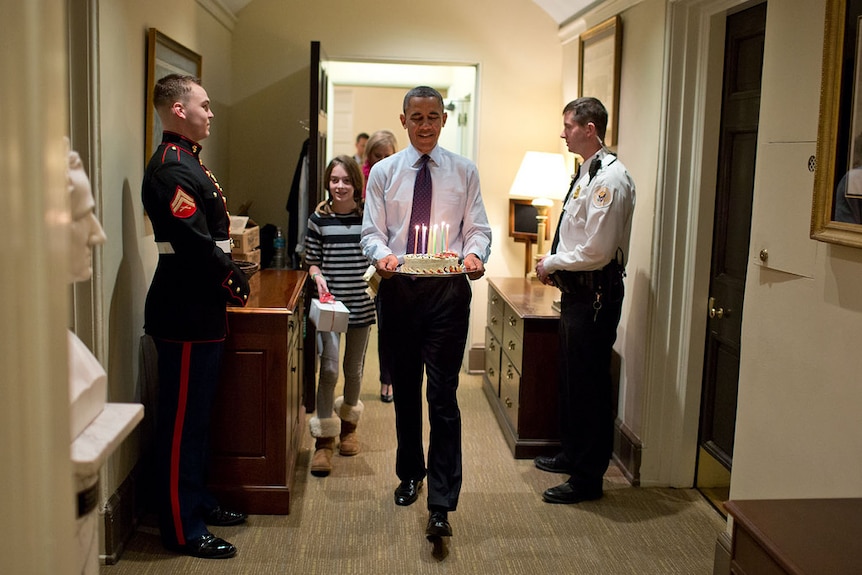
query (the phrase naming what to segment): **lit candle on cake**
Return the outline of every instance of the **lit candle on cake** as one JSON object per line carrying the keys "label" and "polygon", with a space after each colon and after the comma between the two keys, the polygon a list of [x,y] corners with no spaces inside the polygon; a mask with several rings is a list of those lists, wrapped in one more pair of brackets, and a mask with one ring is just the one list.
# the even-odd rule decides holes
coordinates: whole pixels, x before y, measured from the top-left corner
{"label": "lit candle on cake", "polygon": [[444,226],[445,228],[445,232],[444,251],[448,252],[449,250],[449,224],[445,224],[445,222],[441,223],[441,233]]}
{"label": "lit candle on cake", "polygon": [[431,245],[431,249],[429,251],[429,255],[433,255],[437,253],[438,226],[436,223],[432,227],[431,237],[432,237]]}
{"label": "lit candle on cake", "polygon": [[420,226],[418,224],[415,226],[414,245],[414,249],[413,254],[417,253],[419,249],[418,239],[419,229]]}
{"label": "lit candle on cake", "polygon": [[424,223],[422,226],[422,249],[418,251],[420,252],[418,253],[426,253],[426,241],[427,227]]}

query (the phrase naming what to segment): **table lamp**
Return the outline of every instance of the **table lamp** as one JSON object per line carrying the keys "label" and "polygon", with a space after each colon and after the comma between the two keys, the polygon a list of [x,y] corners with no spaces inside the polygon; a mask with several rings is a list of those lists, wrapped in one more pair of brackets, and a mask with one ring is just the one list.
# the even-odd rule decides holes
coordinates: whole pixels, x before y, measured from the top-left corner
{"label": "table lamp", "polygon": [[[553,204],[553,200],[561,200],[565,197],[570,179],[570,175],[567,170],[565,160],[562,154],[531,151],[527,151],[525,154],[509,192],[510,197],[532,199],[532,205],[537,209],[537,253],[535,259],[545,254],[547,250],[545,246],[548,221],[548,210]],[[530,271],[528,268],[525,272],[529,275]],[[526,249],[531,249],[528,242]],[[529,254],[525,260],[529,262]]]}

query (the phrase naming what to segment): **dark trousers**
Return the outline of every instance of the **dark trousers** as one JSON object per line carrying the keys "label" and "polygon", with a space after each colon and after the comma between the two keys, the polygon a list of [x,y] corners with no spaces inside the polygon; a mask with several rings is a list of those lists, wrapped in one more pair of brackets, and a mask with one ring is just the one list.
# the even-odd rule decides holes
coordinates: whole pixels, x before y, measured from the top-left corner
{"label": "dark trousers", "polygon": [[[457,399],[460,370],[466,343],[472,293],[466,276],[431,278],[415,278],[407,276],[395,276],[382,282],[379,291],[379,324],[380,344],[389,369],[393,389],[397,439],[396,474],[402,480],[427,478],[428,492],[428,506],[454,511],[457,506],[462,480],[461,419]],[[422,433],[422,393],[423,371],[427,377],[426,395],[430,429],[430,442],[426,469]]]}
{"label": "dark trousers", "polygon": [[585,287],[561,295],[559,381],[560,433],[563,452],[572,470],[569,482],[580,489],[592,491],[601,489],[603,476],[608,467],[613,447],[613,426],[612,383],[610,369],[612,350],[621,313],[622,292],[612,301],[603,294],[600,308],[596,314],[596,291]]}
{"label": "dark trousers", "polygon": [[158,354],[159,385],[156,441],[155,445],[156,497],[162,541],[168,546],[184,545],[188,541],[204,535],[208,530],[202,517],[216,506],[215,500],[206,488],[206,471],[208,463],[208,442],[212,407],[218,383],[223,342],[192,343],[167,341],[154,338]]}

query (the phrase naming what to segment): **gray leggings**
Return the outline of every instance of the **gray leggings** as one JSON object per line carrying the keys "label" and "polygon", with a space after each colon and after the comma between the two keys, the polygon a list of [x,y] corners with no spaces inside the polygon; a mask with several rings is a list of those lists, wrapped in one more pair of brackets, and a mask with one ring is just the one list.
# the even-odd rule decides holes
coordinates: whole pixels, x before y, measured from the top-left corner
{"label": "gray leggings", "polygon": [[[317,343],[320,360],[320,371],[316,399],[317,417],[321,419],[335,417],[333,410],[335,388],[338,380],[338,365],[340,350],[341,333],[336,332],[317,332]],[[359,399],[364,368],[365,356],[370,333],[370,326],[362,327],[349,327],[345,335],[345,349],[343,366],[344,374],[344,403],[353,406],[357,405]]]}

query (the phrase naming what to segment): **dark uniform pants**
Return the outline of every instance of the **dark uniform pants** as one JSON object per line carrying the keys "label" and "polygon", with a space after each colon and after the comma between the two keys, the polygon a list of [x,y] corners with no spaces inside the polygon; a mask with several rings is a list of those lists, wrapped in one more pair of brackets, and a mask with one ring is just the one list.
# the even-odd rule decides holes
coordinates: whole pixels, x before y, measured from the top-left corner
{"label": "dark uniform pants", "polygon": [[[461,420],[457,399],[459,375],[466,343],[472,292],[466,276],[421,278],[395,276],[382,282],[379,289],[379,338],[390,372],[393,389],[397,436],[396,473],[400,480],[428,478],[428,505],[454,511],[457,506],[462,480]],[[427,377],[426,397],[428,405],[430,436],[427,469],[425,463],[422,433],[422,392],[423,368]]]}
{"label": "dark uniform pants", "polygon": [[208,441],[212,407],[219,379],[219,370],[224,342],[174,342],[154,338],[158,354],[159,387],[158,396],[157,433],[155,449],[156,487],[160,531],[164,543],[169,546],[182,545],[208,532],[203,516],[216,507],[216,502],[206,488],[206,471],[208,463]]}
{"label": "dark uniform pants", "polygon": [[575,487],[590,491],[601,489],[603,476],[608,467],[613,447],[613,426],[612,383],[610,369],[612,350],[621,313],[622,293],[615,294],[615,301],[605,301],[613,298],[602,297],[600,310],[596,311],[596,290],[583,287],[561,295],[559,380],[560,430],[563,452],[572,470],[572,476],[569,480]]}

